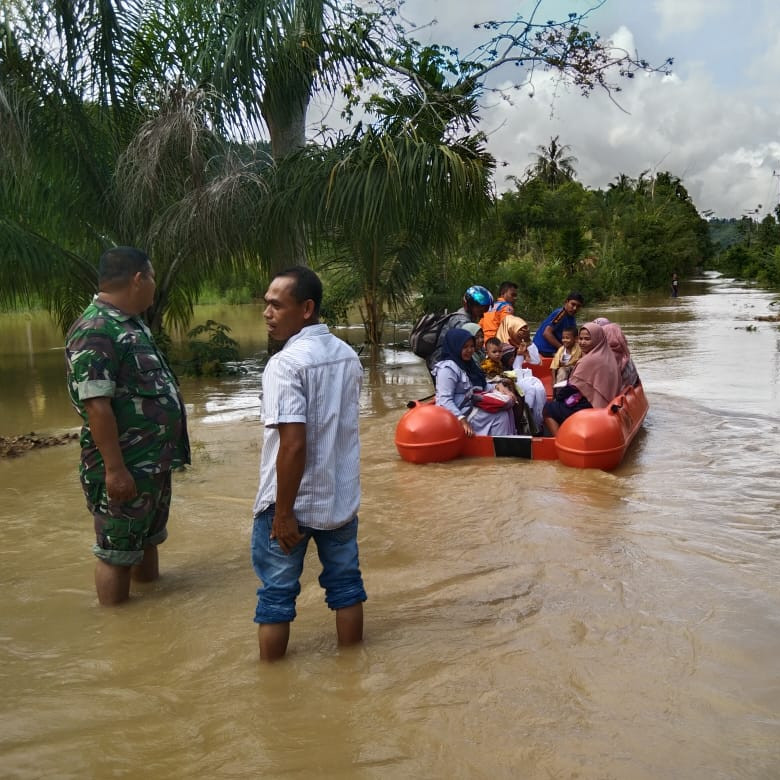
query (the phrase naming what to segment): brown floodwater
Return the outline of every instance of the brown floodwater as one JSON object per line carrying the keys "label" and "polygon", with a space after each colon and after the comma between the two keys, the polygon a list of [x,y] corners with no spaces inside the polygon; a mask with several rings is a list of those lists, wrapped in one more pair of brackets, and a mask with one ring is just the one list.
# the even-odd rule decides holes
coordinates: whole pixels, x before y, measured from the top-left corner
{"label": "brown floodwater", "polygon": [[[161,548],[162,579],[135,591],[130,603],[118,609],[99,609],[94,595],[90,524],[77,481],[75,443],[0,461],[0,581],[3,591],[0,631],[0,775],[4,778],[212,777],[465,778],[777,778],[780,774],[780,498],[780,325],[753,321],[777,296],[724,279],[708,278],[687,284],[679,300],[651,297],[585,314],[607,316],[624,326],[652,408],[622,467],[611,473],[570,469],[553,462],[466,460],[420,467],[400,461],[392,442],[406,401],[430,392],[422,363],[408,353],[387,349],[366,363],[362,429],[361,559],[367,590],[365,643],[359,649],[337,650],[333,622],[317,583],[318,561],[310,550],[287,660],[269,667],[258,663],[254,614],[256,583],[248,552],[260,441],[257,353],[265,340],[258,307],[206,308],[198,314],[229,323],[242,344],[249,373],[238,377],[183,382],[192,424],[194,464],[176,477],[169,539]],[[43,315],[0,315],[0,434],[62,431],[77,424],[63,386],[61,336]],[[356,342],[363,337],[359,328],[346,332]]]}

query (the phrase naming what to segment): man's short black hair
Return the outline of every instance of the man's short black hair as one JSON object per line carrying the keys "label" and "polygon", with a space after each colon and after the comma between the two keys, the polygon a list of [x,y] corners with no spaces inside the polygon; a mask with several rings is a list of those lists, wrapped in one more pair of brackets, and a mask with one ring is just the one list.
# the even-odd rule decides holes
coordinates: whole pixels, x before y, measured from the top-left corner
{"label": "man's short black hair", "polygon": [[502,281],[499,287],[498,297],[502,297],[509,289],[518,289],[518,284],[511,281]]}
{"label": "man's short black hair", "polygon": [[301,303],[310,298],[314,303],[314,316],[319,316],[323,293],[323,288],[321,280],[315,272],[308,267],[298,265],[283,270],[275,274],[272,278],[287,277],[294,279],[295,283],[291,292],[296,301]]}
{"label": "man's short black hair", "polygon": [[571,291],[566,297],[566,301],[573,300],[578,301],[582,306],[585,303],[583,295],[579,292],[575,291]]}
{"label": "man's short black hair", "polygon": [[578,328],[576,327],[565,327],[561,330],[562,334],[569,333],[575,337],[575,339],[578,335]]}
{"label": "man's short black hair", "polygon": [[145,274],[149,272],[151,264],[150,259],[146,253],[136,248],[121,246],[106,250],[101,256],[99,261],[98,276],[99,288],[106,291],[110,288],[124,287],[138,272]]}

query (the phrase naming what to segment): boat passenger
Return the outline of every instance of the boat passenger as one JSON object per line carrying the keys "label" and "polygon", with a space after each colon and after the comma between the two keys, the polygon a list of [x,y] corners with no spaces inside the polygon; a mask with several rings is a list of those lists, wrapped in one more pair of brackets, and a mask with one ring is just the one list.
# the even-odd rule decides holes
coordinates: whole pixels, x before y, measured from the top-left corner
{"label": "boat passenger", "polygon": [[434,366],[440,359],[445,334],[448,330],[462,327],[469,322],[478,323],[484,314],[493,303],[492,294],[484,287],[480,285],[470,285],[464,293],[462,301],[462,307],[454,312],[445,319],[439,331],[436,347],[430,356],[425,359],[431,373]]}
{"label": "boat passenger", "polygon": [[556,353],[550,365],[552,376],[552,383],[554,389],[559,382],[566,382],[576,364],[583,354],[578,343],[576,328],[564,328],[562,334],[561,340],[563,345]]}
{"label": "boat passenger", "polygon": [[[532,412],[534,425],[541,429],[543,408],[546,400],[546,390],[541,380],[534,376],[530,368],[524,367],[523,363],[542,363],[537,349],[530,342],[528,324],[521,318],[511,315],[504,318],[499,328],[497,337],[502,343],[509,344],[514,350],[511,367],[515,384],[522,393],[526,404]],[[507,357],[505,353],[502,360],[507,361]]]}
{"label": "boat passenger", "polygon": [[619,369],[621,373],[622,387],[635,386],[639,380],[637,370],[630,355],[630,351],[624,334],[620,326],[614,323],[609,323],[603,327],[609,346],[617,360]]}
{"label": "boat passenger", "polygon": [[492,337],[485,342],[486,352],[486,356],[480,366],[488,381],[497,378],[504,372],[505,368],[501,360],[502,352],[502,345],[499,339]]}
{"label": "boat passenger", "polygon": [[533,341],[542,356],[553,357],[558,348],[562,345],[561,338],[563,327],[577,327],[575,315],[584,302],[583,296],[578,292],[570,292],[565,301],[563,306],[554,310],[540,325],[534,337]]}
{"label": "boat passenger", "polygon": [[602,327],[593,322],[582,326],[579,331],[579,342],[583,355],[573,370],[565,393],[561,394],[562,400],[558,398],[547,402],[544,407],[544,422],[548,430],[555,436],[561,423],[574,413],[587,408],[605,408],[619,392],[621,387],[621,378],[616,360],[607,342],[606,335]]}
{"label": "boat passenger", "polygon": [[525,362],[533,364],[541,364],[541,359],[539,351],[530,338],[530,331],[527,322],[518,316],[510,315],[503,319],[496,336],[503,344],[509,344],[515,348],[515,358],[518,348],[522,349],[521,353]]}
{"label": "boat passenger", "polygon": [[475,349],[473,357],[474,362],[479,366],[486,356],[486,353],[484,348],[485,342],[484,334],[482,329],[478,323],[471,322],[463,325],[461,327],[469,332],[475,339]]}
{"label": "boat passenger", "polygon": [[515,431],[513,408],[515,401],[511,397],[503,396],[503,406],[494,412],[492,408],[497,404],[490,403],[491,408],[478,407],[480,392],[488,389],[485,376],[472,359],[475,345],[473,336],[465,330],[457,328],[448,331],[445,336],[440,359],[434,366],[432,371],[436,388],[435,403],[451,412],[460,422],[467,436],[479,435],[513,435]]}
{"label": "boat passenger", "polygon": [[488,338],[495,337],[499,326],[504,317],[514,314],[514,307],[518,293],[518,285],[510,281],[505,281],[500,284],[497,299],[483,316],[479,323],[483,330],[486,339]]}

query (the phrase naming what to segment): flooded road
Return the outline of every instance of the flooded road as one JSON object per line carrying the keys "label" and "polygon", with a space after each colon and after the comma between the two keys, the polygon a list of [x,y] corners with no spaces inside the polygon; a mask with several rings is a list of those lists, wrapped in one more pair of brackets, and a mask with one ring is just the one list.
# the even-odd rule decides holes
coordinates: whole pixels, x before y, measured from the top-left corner
{"label": "flooded road", "polygon": [[[219,380],[186,380],[183,387],[192,421],[193,467],[176,476],[169,539],[160,549],[162,578],[117,610],[99,609],[94,595],[90,524],[76,476],[77,446],[67,445],[0,462],[0,579],[4,593],[0,630],[0,777],[16,778],[154,777],[523,778],[775,778],[780,776],[780,497],[780,325],[752,321],[777,296],[718,278],[689,283],[680,299],[648,298],[618,307],[585,310],[586,317],[604,315],[623,325],[652,408],[622,466],[613,473],[568,469],[554,462],[465,460],[419,467],[399,460],[392,438],[406,401],[431,392],[422,362],[407,353],[387,350],[367,370],[362,412],[361,560],[367,588],[365,644],[348,652],[336,649],[334,625],[317,583],[317,557],[310,551],[287,660],[272,666],[259,666],[253,617],[257,584],[248,555],[260,440],[257,363],[247,375]],[[0,434],[68,429],[76,424],[64,393],[60,337],[29,320],[10,327],[0,361],[7,382],[0,392]],[[244,306],[238,315],[261,347],[257,311]]]}

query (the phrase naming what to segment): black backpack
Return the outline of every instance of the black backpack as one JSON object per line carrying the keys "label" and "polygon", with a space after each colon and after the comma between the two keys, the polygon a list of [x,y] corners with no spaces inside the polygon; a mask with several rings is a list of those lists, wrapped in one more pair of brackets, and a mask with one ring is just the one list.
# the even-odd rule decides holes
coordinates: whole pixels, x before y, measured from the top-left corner
{"label": "black backpack", "polygon": [[439,342],[441,332],[446,322],[458,312],[451,313],[425,314],[415,323],[409,337],[409,341],[412,352],[416,355],[427,360],[434,352]]}

